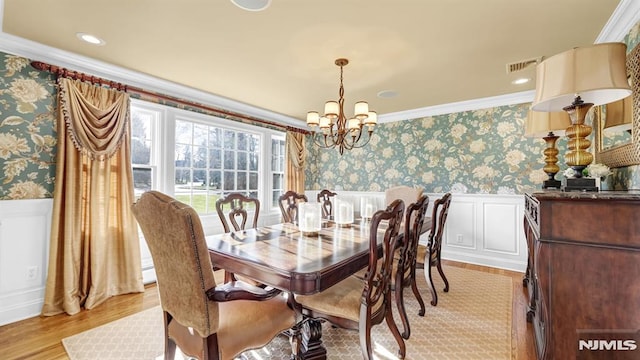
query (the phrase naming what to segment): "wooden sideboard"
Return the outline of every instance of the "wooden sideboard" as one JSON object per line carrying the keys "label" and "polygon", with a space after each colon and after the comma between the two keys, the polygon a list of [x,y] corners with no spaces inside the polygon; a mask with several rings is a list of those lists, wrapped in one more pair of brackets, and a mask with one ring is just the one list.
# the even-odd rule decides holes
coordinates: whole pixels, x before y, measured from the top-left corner
{"label": "wooden sideboard", "polygon": [[529,301],[526,317],[533,325],[538,359],[582,359],[601,358],[640,359],[640,228],[640,192],[600,192],[594,193],[547,191],[541,191],[525,195],[525,209],[524,228],[528,246],[528,265],[523,284],[528,289]]}

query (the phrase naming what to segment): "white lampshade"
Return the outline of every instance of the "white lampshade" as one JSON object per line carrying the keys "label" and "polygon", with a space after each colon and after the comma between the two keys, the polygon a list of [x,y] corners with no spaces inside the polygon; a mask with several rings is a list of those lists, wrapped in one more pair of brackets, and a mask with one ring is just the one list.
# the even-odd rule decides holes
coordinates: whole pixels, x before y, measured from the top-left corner
{"label": "white lampshade", "polygon": [[319,113],[315,111],[311,111],[307,113],[307,125],[311,126],[311,127],[319,125]]}
{"label": "white lampshade", "polygon": [[348,130],[355,132],[360,128],[360,121],[356,118],[352,118],[348,120]]}
{"label": "white lampshade", "polygon": [[529,110],[525,125],[525,137],[544,138],[549,132],[553,132],[557,136],[564,136],[566,129],[572,124],[568,113],[564,111],[556,112],[545,112]]}
{"label": "white lampshade", "polygon": [[606,115],[604,129],[605,132],[616,132],[629,130],[632,126],[633,107],[632,106],[632,96],[629,96],[623,99],[606,105]]}
{"label": "white lampshade", "polygon": [[626,75],[626,44],[619,43],[603,43],[585,47],[578,47],[547,58],[536,66],[537,76],[536,93],[532,108],[536,111],[559,111],[573,102],[576,96],[580,96],[584,103],[591,103],[595,105],[610,103],[628,96],[631,92]]}
{"label": "white lampshade", "polygon": [[368,103],[363,101],[360,101],[355,104],[354,109],[354,115],[357,119],[362,120],[368,117],[368,113],[369,111],[368,107]]}
{"label": "white lampshade", "polygon": [[374,111],[369,111],[368,113],[368,117],[364,120],[364,124],[367,125],[369,125],[370,128],[376,125],[377,123],[377,113]]}
{"label": "white lampshade", "polygon": [[337,118],[339,113],[339,104],[335,101],[327,101],[325,104],[324,112],[324,116],[328,117],[329,118]]}
{"label": "white lampshade", "polygon": [[319,119],[319,127],[322,129],[327,129],[331,127],[331,120],[324,116]]}

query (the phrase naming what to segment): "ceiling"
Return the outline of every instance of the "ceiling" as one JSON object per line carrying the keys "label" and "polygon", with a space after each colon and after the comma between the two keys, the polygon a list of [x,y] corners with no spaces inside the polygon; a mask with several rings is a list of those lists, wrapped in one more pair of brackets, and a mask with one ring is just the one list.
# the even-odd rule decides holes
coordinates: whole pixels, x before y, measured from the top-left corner
{"label": "ceiling", "polygon": [[[161,79],[284,116],[303,126],[307,110],[322,111],[325,100],[337,100],[340,72],[334,61],[342,56],[350,61],[344,69],[345,113],[352,114],[355,101],[366,100],[381,115],[533,90],[535,86],[535,70],[532,65],[518,74],[507,75],[507,63],[550,56],[571,48],[594,43],[619,4],[619,0],[324,0],[274,0],[266,10],[259,12],[244,11],[227,0],[56,0],[4,0],[2,33],[123,69]],[[105,40],[107,45],[96,46],[81,42],[76,36],[77,32],[91,33]],[[511,84],[517,75],[532,76],[532,81],[523,85]],[[376,96],[381,91],[396,91],[398,96],[387,98]]]}

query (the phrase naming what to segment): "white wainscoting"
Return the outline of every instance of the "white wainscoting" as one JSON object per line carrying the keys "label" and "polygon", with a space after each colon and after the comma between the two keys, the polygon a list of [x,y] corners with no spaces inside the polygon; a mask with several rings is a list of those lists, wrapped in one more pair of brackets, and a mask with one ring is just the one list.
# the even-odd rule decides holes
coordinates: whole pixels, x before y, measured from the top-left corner
{"label": "white wainscoting", "polygon": [[[52,199],[0,201],[0,325],[6,324],[39,315],[43,304],[48,257],[52,203]],[[443,248],[443,258],[458,261],[524,272],[526,267],[527,251],[522,226],[524,199],[522,195],[497,195],[453,194],[449,216],[445,230]],[[362,196],[374,197],[380,209],[384,206],[384,192],[354,192],[338,191],[339,197],[352,203],[358,212]],[[141,238],[141,249],[144,283],[155,281],[152,260],[145,243]],[[214,234],[223,231],[216,216],[202,218],[206,234]],[[279,213],[269,208],[260,215],[260,226],[274,224],[280,221]],[[316,201],[317,191],[306,191],[309,201]],[[443,194],[428,194],[430,198],[430,215],[433,202]],[[426,236],[422,237],[421,242],[426,242]]]}
{"label": "white wainscoting", "polygon": [[32,200],[12,200],[0,201],[0,325],[17,321],[40,314],[44,300],[44,293],[48,260],[48,253],[50,233],[51,215],[53,199],[34,199]]}
{"label": "white wainscoting", "polygon": [[[443,237],[442,258],[451,260],[523,272],[525,271],[527,262],[527,249],[523,231],[524,199],[523,195],[467,194],[454,193]],[[352,203],[358,212],[361,198],[367,196],[375,198],[380,208],[384,205],[384,192],[364,192],[336,191],[339,198]],[[443,194],[428,193],[429,199],[429,206],[428,213],[430,217],[433,203]],[[309,201],[316,201],[318,191],[305,191]],[[422,236],[421,242],[426,243],[427,236]]]}

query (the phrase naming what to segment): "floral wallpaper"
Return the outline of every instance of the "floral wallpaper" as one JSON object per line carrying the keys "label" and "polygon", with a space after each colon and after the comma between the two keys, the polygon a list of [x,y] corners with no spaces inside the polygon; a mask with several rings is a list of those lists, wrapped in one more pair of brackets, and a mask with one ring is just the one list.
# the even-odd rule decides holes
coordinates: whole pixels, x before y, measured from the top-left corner
{"label": "floral wallpaper", "polygon": [[[517,194],[538,189],[547,176],[543,171],[544,161],[543,151],[546,146],[544,140],[524,137],[524,123],[531,103],[522,104],[448,114],[383,124],[378,125],[369,144],[363,148],[347,151],[341,156],[336,149],[321,149],[312,144],[311,137],[307,139],[310,152],[307,161],[306,176],[308,189],[320,189],[325,188],[350,191],[382,191],[386,188],[397,185],[421,186],[428,192],[452,192]],[[565,151],[567,142],[560,138],[557,145],[562,155]],[[562,168],[562,161],[560,154],[558,165]]]}
{"label": "floral wallpaper", "polygon": [[[542,172],[544,140],[523,137],[523,127],[529,103],[378,124],[370,144],[363,148],[347,151],[341,157],[335,149],[319,149],[311,144],[311,138],[307,138],[309,153],[306,170],[306,189],[332,188],[337,190],[368,191],[380,191],[394,185],[423,186],[427,192],[510,193],[521,193],[538,189],[547,176]],[[28,59],[0,52],[0,168],[2,172],[0,183],[0,200],[52,197],[55,172],[56,134],[55,108],[56,104],[54,75],[31,68]],[[640,166],[632,166],[613,170],[605,186],[614,189],[640,189]],[[624,39],[630,52],[640,41],[640,22],[632,28]],[[562,155],[566,152],[566,139],[562,138],[558,141],[560,173],[555,177],[560,180],[562,171],[566,168]]]}
{"label": "floral wallpaper", "polygon": [[51,75],[39,71],[31,67],[28,59],[7,54],[0,53],[0,167],[2,174],[0,185],[0,199],[28,199],[52,197],[55,172],[55,155],[56,135],[54,110],[55,106],[55,85]]}

